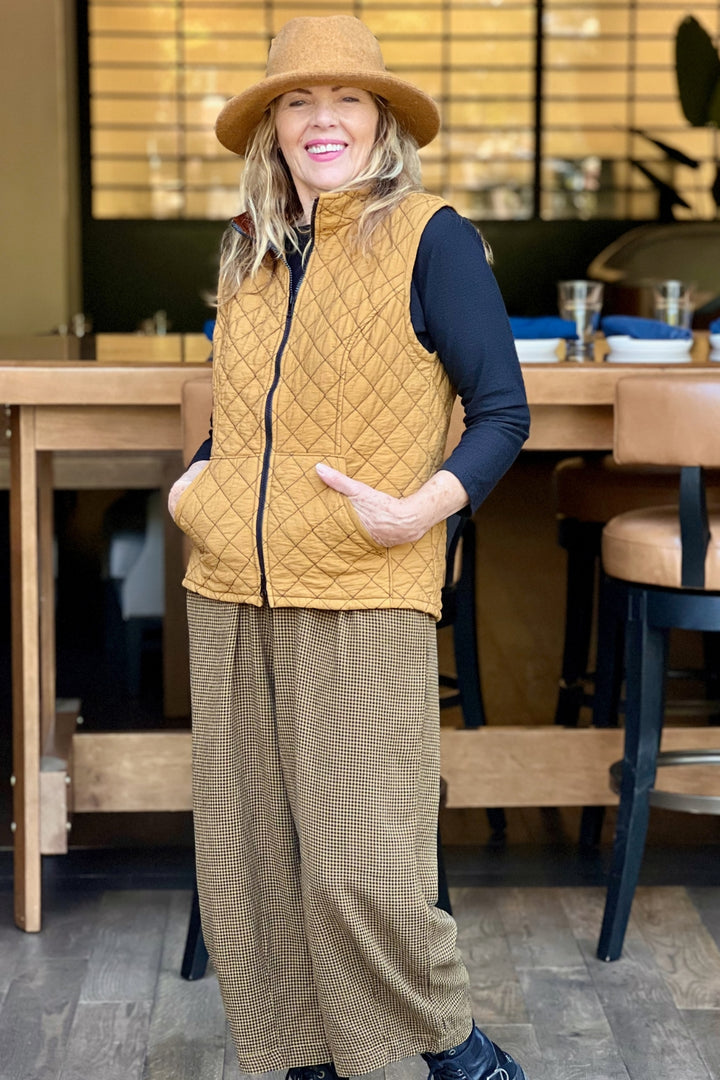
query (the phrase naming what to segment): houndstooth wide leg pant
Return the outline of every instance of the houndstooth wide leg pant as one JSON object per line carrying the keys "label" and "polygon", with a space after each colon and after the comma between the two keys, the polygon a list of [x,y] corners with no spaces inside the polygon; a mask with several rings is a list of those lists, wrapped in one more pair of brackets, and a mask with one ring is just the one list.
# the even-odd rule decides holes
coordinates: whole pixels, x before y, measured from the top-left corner
{"label": "houndstooth wide leg pant", "polygon": [[189,594],[193,735],[193,782],[198,884],[204,937],[215,967],[242,1071],[253,1073],[332,1062],[341,1076],[361,1074],[421,1051],[437,1052],[464,1041],[472,1026],[467,976],[457,950],[455,921],[434,906],[437,896],[436,836],[439,782],[439,721],[435,625],[429,616],[411,610],[329,611],[236,605]]}

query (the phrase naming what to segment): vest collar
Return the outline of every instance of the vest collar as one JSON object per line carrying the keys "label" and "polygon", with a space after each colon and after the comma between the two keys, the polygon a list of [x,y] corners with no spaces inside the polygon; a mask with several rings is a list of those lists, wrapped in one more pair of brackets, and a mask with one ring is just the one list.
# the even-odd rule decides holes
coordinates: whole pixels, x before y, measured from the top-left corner
{"label": "vest collar", "polygon": [[311,219],[313,236],[316,240],[323,236],[341,232],[353,226],[357,221],[363,209],[367,192],[363,191],[349,191],[345,192],[324,193],[315,200]]}
{"label": "vest collar", "polygon": [[[323,193],[314,200],[311,218],[312,234],[314,239],[339,232],[352,226],[358,219],[362,210],[367,191],[355,191]],[[249,214],[243,213],[231,219],[230,223],[238,232],[250,238],[254,235],[253,224]]]}

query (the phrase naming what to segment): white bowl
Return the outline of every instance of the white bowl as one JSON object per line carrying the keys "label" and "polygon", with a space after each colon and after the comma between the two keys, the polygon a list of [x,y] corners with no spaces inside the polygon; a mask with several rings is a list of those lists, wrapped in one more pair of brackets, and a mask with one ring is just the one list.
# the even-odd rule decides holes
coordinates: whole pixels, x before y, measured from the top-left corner
{"label": "white bowl", "polygon": [[720,333],[710,333],[709,338],[710,348],[715,351],[720,350]]}
{"label": "white bowl", "polygon": [[546,338],[542,339],[514,339],[518,357],[521,363],[547,363],[558,362],[557,349],[561,338]]}
{"label": "white bowl", "polygon": [[693,345],[693,339],[637,339],[622,335],[609,335],[606,340],[610,350],[606,357],[606,362],[624,363],[673,364],[690,362],[690,351]]}

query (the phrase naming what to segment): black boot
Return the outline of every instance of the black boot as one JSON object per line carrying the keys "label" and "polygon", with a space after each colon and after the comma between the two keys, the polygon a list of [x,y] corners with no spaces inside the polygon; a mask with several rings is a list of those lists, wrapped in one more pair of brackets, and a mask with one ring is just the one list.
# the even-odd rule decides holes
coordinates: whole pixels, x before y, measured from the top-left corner
{"label": "black boot", "polygon": [[471,1034],[464,1043],[438,1054],[421,1054],[430,1069],[430,1080],[526,1080],[523,1070],[513,1058],[490,1040],[473,1024]]}

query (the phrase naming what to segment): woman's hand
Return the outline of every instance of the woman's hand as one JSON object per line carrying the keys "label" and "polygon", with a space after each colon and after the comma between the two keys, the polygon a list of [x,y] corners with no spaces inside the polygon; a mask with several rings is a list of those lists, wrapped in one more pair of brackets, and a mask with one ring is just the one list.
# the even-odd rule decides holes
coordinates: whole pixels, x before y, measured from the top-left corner
{"label": "woman's hand", "polygon": [[441,470],[432,477],[416,492],[409,496],[399,498],[383,493],[324,464],[317,464],[317,473],[327,485],[347,497],[365,529],[379,546],[389,547],[416,541],[435,525],[468,504],[468,496],[460,481],[451,473]]}
{"label": "woman's hand", "polygon": [[171,516],[175,521],[175,510],[180,497],[189,485],[209,464],[209,460],[200,460],[193,463],[171,487],[168,498],[168,508]]}

